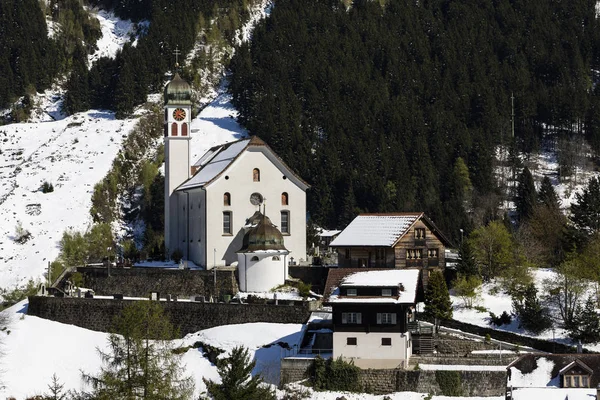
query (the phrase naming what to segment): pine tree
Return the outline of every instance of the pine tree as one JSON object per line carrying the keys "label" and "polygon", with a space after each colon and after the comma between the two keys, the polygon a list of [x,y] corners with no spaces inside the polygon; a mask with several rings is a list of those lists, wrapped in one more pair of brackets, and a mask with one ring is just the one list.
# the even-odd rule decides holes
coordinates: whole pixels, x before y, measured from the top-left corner
{"label": "pine tree", "polygon": [[248,349],[241,347],[236,347],[232,349],[230,356],[218,362],[217,367],[222,383],[219,384],[211,380],[203,379],[204,383],[206,384],[208,393],[216,400],[275,400],[275,395],[273,391],[270,387],[264,385],[260,376],[251,376],[251,373],[255,366],[255,361],[250,361]]}
{"label": "pine tree", "polygon": [[538,334],[550,328],[552,324],[548,316],[549,314],[548,310],[544,307],[542,305],[537,295],[537,290],[534,284],[532,283],[527,285],[521,293],[516,294],[513,298],[513,308],[515,313],[519,318],[520,327],[521,327],[534,334]]}
{"label": "pine tree", "polygon": [[540,188],[537,197],[540,204],[552,209],[560,209],[560,201],[556,192],[549,178],[546,176],[542,179]]}
{"label": "pine tree", "polygon": [[532,216],[534,208],[537,202],[537,193],[535,189],[535,185],[532,174],[527,167],[525,167],[519,177],[517,191],[515,199],[517,215],[520,222],[523,222],[527,220]]}
{"label": "pine tree", "polygon": [[457,268],[458,273],[462,274],[468,277],[473,276],[480,277],[481,273],[477,262],[474,256],[472,249],[471,244],[469,240],[464,240],[459,249],[459,259],[458,263]]}
{"label": "pine tree", "polygon": [[569,335],[575,340],[581,340],[582,343],[595,343],[600,341],[600,317],[596,309],[596,303],[593,297],[589,296],[586,301],[584,307],[578,306],[574,318],[575,320]]}
{"label": "pine tree", "polygon": [[63,392],[64,384],[61,384],[56,374],[53,374],[51,383],[48,386],[49,394],[44,396],[42,400],[67,400],[67,393]]}
{"label": "pine tree", "polygon": [[591,236],[592,235],[600,230],[600,183],[597,178],[593,178],[588,182],[588,186],[580,194],[579,192],[575,194],[575,202],[571,204],[571,219],[577,230],[587,236]]}
{"label": "pine tree", "polygon": [[84,379],[93,386],[92,398],[100,399],[188,400],[193,395],[193,384],[190,377],[182,377],[183,368],[179,356],[173,352],[171,341],[176,337],[174,328],[164,314],[160,303],[151,301],[136,301],[114,319],[114,332],[108,338],[108,351],[99,351],[104,365],[98,376],[84,375]]}
{"label": "pine tree", "polygon": [[427,315],[435,319],[437,326],[440,319],[451,319],[453,314],[452,307],[452,303],[450,299],[449,293],[443,274],[438,271],[433,271],[430,275],[425,293],[425,308],[424,310]]}

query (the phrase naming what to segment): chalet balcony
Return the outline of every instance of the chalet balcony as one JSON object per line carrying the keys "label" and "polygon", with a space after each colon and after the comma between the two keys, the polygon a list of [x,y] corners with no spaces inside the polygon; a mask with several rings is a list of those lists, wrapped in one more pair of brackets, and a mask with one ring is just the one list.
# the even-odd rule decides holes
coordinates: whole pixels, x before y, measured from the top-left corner
{"label": "chalet balcony", "polygon": [[421,259],[407,259],[406,262],[406,267],[423,267],[423,260]]}
{"label": "chalet balcony", "polygon": [[414,246],[416,247],[425,246],[426,244],[426,240],[424,239],[415,239],[414,242]]}
{"label": "chalet balcony", "polygon": [[439,259],[437,258],[429,258],[428,261],[428,266],[431,267],[438,267],[439,265]]}

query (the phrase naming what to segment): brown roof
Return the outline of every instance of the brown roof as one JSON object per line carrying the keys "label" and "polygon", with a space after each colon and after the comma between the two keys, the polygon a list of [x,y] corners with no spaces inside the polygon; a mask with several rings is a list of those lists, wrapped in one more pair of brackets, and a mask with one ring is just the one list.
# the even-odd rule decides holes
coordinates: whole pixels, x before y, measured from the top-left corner
{"label": "brown roof", "polygon": [[328,302],[329,297],[334,289],[339,286],[342,280],[347,276],[354,273],[360,272],[373,271],[388,270],[391,268],[369,268],[364,267],[360,268],[329,268],[326,282],[323,294],[324,296],[324,302]]}
{"label": "brown roof", "polygon": [[[523,355],[507,366],[507,369],[514,368],[518,369],[523,374],[530,374],[538,368],[537,363],[539,359],[544,358],[555,363],[551,373],[551,379],[556,378],[561,370],[571,364],[575,361],[579,361],[593,371],[590,380],[590,387],[595,388],[600,382],[600,354],[546,354],[533,353]],[[534,382],[534,387],[542,386],[546,386],[547,382]]]}

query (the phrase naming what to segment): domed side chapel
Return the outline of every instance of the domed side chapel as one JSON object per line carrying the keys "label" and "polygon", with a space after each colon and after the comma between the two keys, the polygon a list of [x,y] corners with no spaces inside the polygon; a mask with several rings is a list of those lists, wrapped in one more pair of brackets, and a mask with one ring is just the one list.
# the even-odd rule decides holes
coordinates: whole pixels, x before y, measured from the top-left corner
{"label": "domed side chapel", "polygon": [[[211,269],[217,266],[227,266],[234,262],[244,263],[244,283],[240,282],[240,289],[247,291],[265,290],[282,283],[287,275],[288,261],[292,258],[297,261],[306,260],[306,191],[310,186],[285,164],[264,141],[255,136],[213,147],[193,164],[190,158],[191,110],[191,87],[176,73],[165,89],[164,95],[165,181],[165,245],[168,256],[177,250],[181,251],[184,260],[189,260],[206,269]],[[260,275],[278,278],[262,280],[256,287],[251,281]]]}

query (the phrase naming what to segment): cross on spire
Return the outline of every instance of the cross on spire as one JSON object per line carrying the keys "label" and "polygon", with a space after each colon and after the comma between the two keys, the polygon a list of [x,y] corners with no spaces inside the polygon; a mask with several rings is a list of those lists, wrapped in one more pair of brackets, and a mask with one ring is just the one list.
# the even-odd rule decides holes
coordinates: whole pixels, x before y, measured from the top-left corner
{"label": "cross on spire", "polygon": [[174,54],[176,58],[176,62],[175,67],[177,68],[179,67],[178,58],[180,54],[181,56],[181,52],[178,48],[178,46],[176,46],[176,48],[173,53]]}

